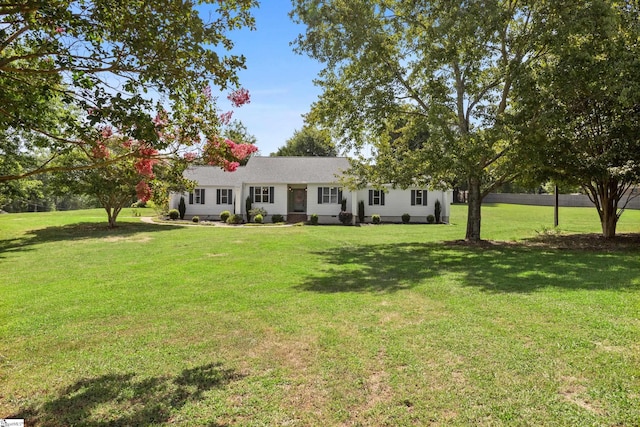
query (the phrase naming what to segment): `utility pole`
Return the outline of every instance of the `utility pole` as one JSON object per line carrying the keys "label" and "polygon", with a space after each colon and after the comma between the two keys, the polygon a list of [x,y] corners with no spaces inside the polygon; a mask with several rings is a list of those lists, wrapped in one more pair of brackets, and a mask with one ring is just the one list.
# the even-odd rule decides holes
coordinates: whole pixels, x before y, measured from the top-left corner
{"label": "utility pole", "polygon": [[555,195],[554,216],[554,227],[558,227],[559,223],[559,200],[558,187],[556,183],[554,191]]}

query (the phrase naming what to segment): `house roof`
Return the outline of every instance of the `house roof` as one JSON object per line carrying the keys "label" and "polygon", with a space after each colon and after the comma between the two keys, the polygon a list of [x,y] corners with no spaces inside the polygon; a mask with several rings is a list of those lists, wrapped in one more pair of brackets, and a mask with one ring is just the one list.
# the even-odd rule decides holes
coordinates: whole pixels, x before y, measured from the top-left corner
{"label": "house roof", "polygon": [[285,184],[308,183],[335,183],[343,172],[349,168],[349,160],[344,157],[251,157],[246,166],[240,167],[234,172],[225,172],[218,167],[212,166],[196,166],[188,169],[185,173],[185,177],[204,185],[208,184],[219,186],[238,186],[243,183],[250,184]]}

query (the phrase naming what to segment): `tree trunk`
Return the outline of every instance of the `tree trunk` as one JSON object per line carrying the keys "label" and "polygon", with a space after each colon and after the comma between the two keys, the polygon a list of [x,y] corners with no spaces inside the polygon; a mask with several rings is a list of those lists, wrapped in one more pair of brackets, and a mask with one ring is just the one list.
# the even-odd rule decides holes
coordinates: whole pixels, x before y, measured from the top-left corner
{"label": "tree trunk", "polygon": [[610,194],[609,195],[608,186],[604,186],[604,190],[602,194],[599,195],[601,212],[600,213],[601,224],[603,236],[606,238],[611,238],[615,237],[618,217],[617,214],[617,199]]}
{"label": "tree trunk", "polygon": [[619,218],[618,211],[618,204],[622,194],[618,180],[614,179],[607,179],[605,180],[589,184],[585,188],[591,200],[596,207],[600,219],[603,237],[608,239],[615,237],[616,233],[617,222]]}
{"label": "tree trunk", "polygon": [[481,224],[481,205],[482,199],[479,179],[474,177],[469,179],[468,202],[468,210],[467,227],[465,239],[470,242],[478,242],[482,239],[480,238]]}

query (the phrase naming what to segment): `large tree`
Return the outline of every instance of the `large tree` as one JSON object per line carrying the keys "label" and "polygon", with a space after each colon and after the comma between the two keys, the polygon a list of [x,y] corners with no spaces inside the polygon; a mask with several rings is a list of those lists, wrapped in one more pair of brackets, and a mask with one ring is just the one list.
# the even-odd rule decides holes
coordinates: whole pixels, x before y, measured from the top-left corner
{"label": "large tree", "polygon": [[[218,130],[219,120],[209,83],[220,89],[235,88],[231,96],[232,102],[238,105],[248,100],[247,92],[237,89],[236,71],[244,66],[244,57],[227,53],[234,46],[228,34],[230,30],[254,26],[250,8],[258,3],[254,0],[159,0],[155,1],[117,0],[18,0],[0,5],[0,133],[14,135],[23,142],[17,145],[1,144],[0,154],[18,159],[35,144],[49,150],[51,159],[35,167],[0,176],[0,182],[16,179],[52,170],[52,158],[76,148],[90,150],[98,144],[100,130],[109,124],[122,135],[142,141],[166,152],[169,146],[199,145],[203,134],[211,140]],[[158,132],[158,122],[170,124],[180,131],[164,135]],[[73,166],[75,170],[92,167],[100,167],[115,161],[105,159],[104,164],[90,162]],[[121,157],[134,156],[134,152],[122,152]]]}
{"label": "large tree", "polygon": [[548,46],[548,53],[540,65],[530,68],[526,78],[520,80],[517,91],[522,97],[517,121],[524,125],[522,130],[523,140],[531,143],[530,158],[535,159],[533,172],[540,176],[581,186],[596,206],[601,223],[603,236],[607,238],[615,236],[617,223],[632,194],[629,190],[640,181],[640,6],[638,2],[591,0],[578,4],[566,11],[565,26],[559,28]]}
{"label": "large tree", "polygon": [[313,126],[307,125],[300,130],[295,130],[293,136],[286,141],[284,146],[279,147],[277,151],[270,156],[305,156],[328,157],[337,156],[337,150],[335,145],[331,140],[329,132],[321,130]]}
{"label": "large tree", "polygon": [[[536,60],[540,52],[538,36],[546,31],[541,27],[553,24],[553,16],[545,8],[546,2],[527,0],[416,1],[388,0],[367,1],[313,0],[295,0],[292,15],[295,20],[306,25],[306,31],[296,42],[296,49],[324,63],[325,67],[316,82],[324,90],[308,118],[336,132],[342,148],[351,149],[371,145],[372,159],[363,158],[359,170],[373,172],[364,179],[404,186],[412,183],[451,184],[458,178],[466,181],[469,190],[466,240],[480,241],[482,199],[495,187],[510,180],[516,175],[514,140],[502,120],[511,103],[513,83],[524,64]],[[411,141],[426,130],[429,135],[428,141],[417,148]],[[381,163],[395,166],[380,167]]]}

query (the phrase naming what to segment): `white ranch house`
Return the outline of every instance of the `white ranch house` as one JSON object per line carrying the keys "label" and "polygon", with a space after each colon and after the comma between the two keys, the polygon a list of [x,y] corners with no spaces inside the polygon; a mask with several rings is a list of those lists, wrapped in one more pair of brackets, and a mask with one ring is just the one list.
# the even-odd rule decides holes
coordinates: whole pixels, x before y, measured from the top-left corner
{"label": "white ranch house", "polygon": [[411,222],[426,222],[427,215],[434,214],[436,199],[441,203],[441,221],[449,222],[451,191],[433,191],[422,188],[394,189],[389,186],[382,191],[372,188],[350,191],[341,187],[339,178],[349,167],[348,159],[343,157],[252,157],[245,166],[241,166],[234,172],[226,172],[215,166],[195,166],[185,171],[185,177],[196,182],[197,186],[192,193],[172,194],[169,207],[177,209],[181,197],[185,198],[187,219],[197,215],[202,219],[219,220],[221,212],[227,210],[233,213],[245,215],[245,198],[252,197],[252,208],[263,208],[268,212],[265,221],[270,221],[273,214],[280,214],[289,222],[307,221],[312,214],[317,214],[320,224],[339,223],[338,216],[341,209],[341,200],[346,199],[347,211],[352,212],[357,222],[358,202],[364,200],[365,212],[365,222],[370,222],[372,214],[380,215],[382,222],[400,222],[404,213],[411,214]]}

